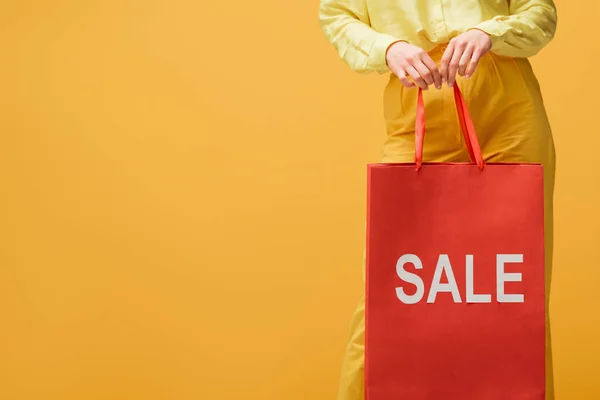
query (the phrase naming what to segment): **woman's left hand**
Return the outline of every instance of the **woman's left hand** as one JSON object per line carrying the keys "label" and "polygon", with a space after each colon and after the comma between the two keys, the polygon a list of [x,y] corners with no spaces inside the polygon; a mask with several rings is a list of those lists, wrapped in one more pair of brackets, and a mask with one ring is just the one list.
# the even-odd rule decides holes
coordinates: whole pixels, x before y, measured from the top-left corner
{"label": "woman's left hand", "polygon": [[472,29],[452,39],[449,43],[442,57],[440,70],[442,79],[446,81],[451,88],[455,82],[457,72],[462,76],[469,78],[474,72],[481,57],[491,50],[492,46],[492,42],[490,36],[486,33],[477,29]]}

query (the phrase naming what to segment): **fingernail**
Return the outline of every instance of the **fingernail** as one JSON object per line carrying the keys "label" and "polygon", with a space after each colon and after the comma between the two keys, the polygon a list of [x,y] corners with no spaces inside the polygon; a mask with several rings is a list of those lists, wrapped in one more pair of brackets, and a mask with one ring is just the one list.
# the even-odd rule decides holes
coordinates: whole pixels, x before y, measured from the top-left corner
{"label": "fingernail", "polygon": [[453,87],[453,83],[451,82],[449,82],[448,85],[449,87]]}
{"label": "fingernail", "polygon": [[436,87],[439,91],[441,89],[441,85],[436,85]]}
{"label": "fingernail", "polygon": [[467,78],[470,78],[470,76],[471,75],[467,74],[466,73],[465,78],[469,79]]}

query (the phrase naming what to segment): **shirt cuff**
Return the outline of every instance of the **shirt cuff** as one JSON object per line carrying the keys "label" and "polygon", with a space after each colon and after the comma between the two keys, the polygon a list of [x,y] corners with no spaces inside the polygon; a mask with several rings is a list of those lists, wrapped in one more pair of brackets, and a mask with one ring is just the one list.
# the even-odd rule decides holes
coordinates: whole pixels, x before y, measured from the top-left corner
{"label": "shirt cuff", "polygon": [[379,34],[378,38],[376,39],[370,52],[370,58],[372,63],[371,68],[375,71],[382,74],[390,71],[387,62],[386,55],[389,48],[394,44],[403,40],[397,38],[386,34]]}
{"label": "shirt cuff", "polygon": [[[486,33],[490,36],[492,42],[492,46],[491,51],[493,52],[499,48],[503,44],[504,36],[510,28],[507,25],[496,19],[491,19],[478,24],[471,29],[477,29],[482,31]],[[504,18],[502,17],[496,17],[499,18]]]}

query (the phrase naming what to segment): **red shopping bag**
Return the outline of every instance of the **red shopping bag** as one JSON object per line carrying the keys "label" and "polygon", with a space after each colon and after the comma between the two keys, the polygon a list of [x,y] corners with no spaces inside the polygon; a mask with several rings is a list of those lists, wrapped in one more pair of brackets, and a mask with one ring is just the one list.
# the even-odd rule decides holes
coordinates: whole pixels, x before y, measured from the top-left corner
{"label": "red shopping bag", "polygon": [[371,400],[543,400],[545,395],[545,322],[543,200],[543,170],[541,164],[484,164],[475,132],[460,90],[455,85],[455,96],[462,127],[473,164],[421,164],[424,132],[424,106],[420,92],[417,120],[416,164],[373,164],[368,166],[368,183],[365,398]]}

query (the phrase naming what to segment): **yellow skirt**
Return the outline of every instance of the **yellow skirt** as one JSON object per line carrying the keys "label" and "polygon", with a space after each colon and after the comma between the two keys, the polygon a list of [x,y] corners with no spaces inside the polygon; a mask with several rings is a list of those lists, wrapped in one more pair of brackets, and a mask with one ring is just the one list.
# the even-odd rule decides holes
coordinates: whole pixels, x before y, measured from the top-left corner
{"label": "yellow skirt", "polygon": [[[484,157],[487,162],[530,162],[543,164],[545,173],[545,240],[546,262],[546,298],[549,299],[552,264],[553,242],[553,197],[555,174],[555,153],[553,139],[538,82],[527,59],[514,59],[488,54],[481,59],[474,75],[468,79],[458,78],[457,83],[465,96],[478,136]],[[440,91],[432,87],[424,93],[426,112],[426,132],[423,158],[425,162],[466,162],[470,161],[455,108],[453,90],[445,85]],[[381,162],[414,162],[415,144],[415,116],[418,90],[405,88],[392,74],[384,94],[384,111],[387,128],[387,139],[384,146]],[[364,400],[364,359],[365,299],[363,295],[353,316],[351,326],[351,337],[346,350],[339,387],[338,400]],[[547,400],[554,400],[553,375],[549,317],[547,313],[546,318],[546,346]],[[438,64],[445,48],[441,47],[429,53]]]}

